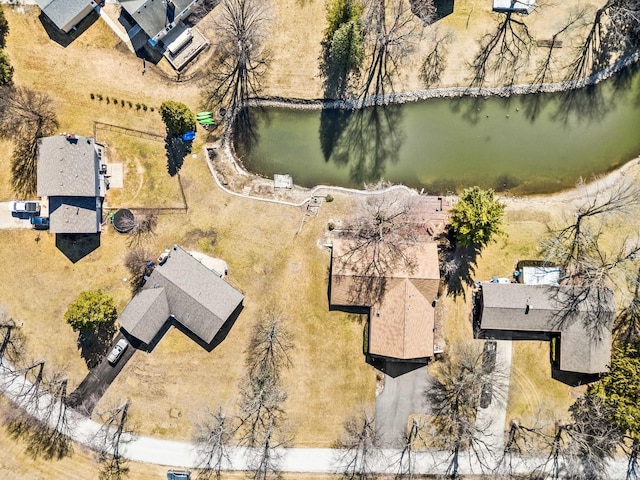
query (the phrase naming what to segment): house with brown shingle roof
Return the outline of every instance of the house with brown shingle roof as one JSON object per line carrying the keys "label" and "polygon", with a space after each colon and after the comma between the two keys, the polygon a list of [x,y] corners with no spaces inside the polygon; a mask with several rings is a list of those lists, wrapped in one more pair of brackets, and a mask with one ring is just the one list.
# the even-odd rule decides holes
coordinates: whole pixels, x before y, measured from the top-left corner
{"label": "house with brown shingle roof", "polygon": [[170,323],[174,322],[197,341],[205,346],[210,345],[225,323],[239,314],[243,307],[243,294],[179,246],[174,245],[160,263],[156,266],[142,288],[120,314],[118,321],[122,329],[145,345],[150,348],[157,343]]}
{"label": "house with brown shingle roof", "polygon": [[523,339],[553,339],[552,359],[560,370],[585,374],[596,374],[608,371],[610,362],[612,337],[611,331],[615,314],[615,306],[612,291],[604,287],[592,289],[584,294],[582,299],[568,315],[563,311],[573,287],[568,285],[560,286],[489,283],[483,283],[480,290],[476,295],[476,310],[479,316],[476,320],[484,337]]}
{"label": "house with brown shingle roof", "polygon": [[[410,267],[403,262],[381,275],[365,278],[359,274],[359,267],[348,262],[350,245],[348,240],[334,240],[332,250],[330,296],[331,307],[359,307],[364,309],[368,315],[368,337],[366,343],[367,354],[374,358],[379,357],[388,360],[415,361],[425,361],[434,355],[435,302],[440,282],[437,248],[436,243],[418,243],[405,246],[404,253],[416,260]],[[377,294],[370,296],[371,290]]]}

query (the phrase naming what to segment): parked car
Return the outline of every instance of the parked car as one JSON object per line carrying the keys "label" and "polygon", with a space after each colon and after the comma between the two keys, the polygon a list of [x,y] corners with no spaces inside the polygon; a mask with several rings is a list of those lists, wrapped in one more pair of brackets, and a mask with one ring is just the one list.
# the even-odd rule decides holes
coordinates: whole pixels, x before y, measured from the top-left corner
{"label": "parked car", "polygon": [[11,207],[12,213],[20,214],[35,215],[39,215],[40,211],[40,203],[36,201],[13,201]]}
{"label": "parked car", "polygon": [[167,480],[189,480],[191,479],[191,475],[189,471],[183,470],[169,470],[167,473]]}
{"label": "parked car", "polygon": [[37,230],[45,230],[49,228],[49,218],[47,217],[39,217],[35,216],[37,217],[31,217],[30,220],[31,225]]}
{"label": "parked car", "polygon": [[108,363],[112,365],[116,364],[128,346],[128,343],[126,339],[122,338],[117,343],[113,348],[109,354],[107,358]]}
{"label": "parked car", "polygon": [[484,344],[482,359],[482,365],[483,373],[487,374],[491,373],[495,369],[496,363],[496,358],[497,344],[495,340],[486,340]]}

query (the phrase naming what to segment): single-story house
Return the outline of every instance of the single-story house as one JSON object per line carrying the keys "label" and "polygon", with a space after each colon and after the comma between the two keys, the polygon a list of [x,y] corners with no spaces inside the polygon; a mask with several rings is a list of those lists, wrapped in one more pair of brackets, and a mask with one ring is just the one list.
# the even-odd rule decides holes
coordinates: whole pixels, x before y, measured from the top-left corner
{"label": "single-story house", "polygon": [[525,285],[517,283],[499,284],[488,283],[483,285],[476,296],[476,310],[479,316],[479,326],[485,337],[495,336],[517,338],[545,338],[553,340],[552,358],[560,370],[585,374],[596,374],[608,371],[610,362],[612,337],[611,333],[615,312],[613,292],[605,287],[592,290],[588,298],[584,298],[577,306],[573,315],[562,316],[562,306],[569,297],[570,286]]}
{"label": "single-story house", "polygon": [[57,135],[38,139],[37,190],[38,196],[48,199],[50,229],[51,233],[72,234],[87,234],[101,232],[102,206],[107,187],[104,176],[106,172],[102,158],[104,149],[92,139],[71,134]]}
{"label": "single-story house", "polygon": [[225,323],[239,314],[242,308],[244,296],[216,273],[208,268],[179,246],[174,245],[161,259],[146,281],[141,291],[137,293],[121,313],[118,319],[121,328],[148,347],[157,343],[164,332],[167,322],[176,321],[205,345],[209,345]]}
{"label": "single-story house", "polygon": [[155,46],[160,42],[176,27],[185,28],[181,20],[189,16],[199,0],[118,0],[121,6],[137,24],[140,28],[149,38],[149,44]]}
{"label": "single-story house", "polygon": [[98,6],[96,2],[89,0],[36,0],[37,5],[39,6],[43,14],[60,30],[65,33],[68,33],[76,27],[92,10]]}
{"label": "single-story house", "polygon": [[[404,253],[415,260],[415,268],[409,268],[402,262],[378,277],[365,279],[360,276],[358,266],[348,263],[346,254],[350,248],[349,241],[337,240],[333,242],[331,270],[330,301],[331,306],[344,307],[360,307],[365,309],[368,315],[368,333],[366,343],[366,352],[370,357],[388,360],[417,361],[425,361],[434,355],[435,308],[439,284],[439,269],[436,243],[423,243],[407,245]],[[361,288],[363,282],[370,282],[371,288]],[[380,293],[373,298],[368,293],[372,290]]]}
{"label": "single-story house", "polygon": [[523,14],[531,14],[536,7],[536,0],[493,0],[493,10],[497,12],[506,13],[510,13],[508,12]]}

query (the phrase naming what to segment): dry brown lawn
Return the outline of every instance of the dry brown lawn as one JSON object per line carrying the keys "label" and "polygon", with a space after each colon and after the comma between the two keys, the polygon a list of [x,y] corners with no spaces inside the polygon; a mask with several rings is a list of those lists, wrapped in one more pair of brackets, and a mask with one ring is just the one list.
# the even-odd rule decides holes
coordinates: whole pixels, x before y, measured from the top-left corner
{"label": "dry brown lawn", "polygon": [[[297,98],[322,98],[322,80],[318,67],[326,15],[325,0],[277,0],[272,2],[271,16],[272,20],[267,46],[272,54],[268,72],[264,80],[264,94]],[[480,40],[487,34],[494,32],[505,15],[492,12],[490,0],[455,0],[453,13],[426,27],[416,18],[413,22],[419,37],[412,50],[403,56],[401,69],[394,83],[395,90],[399,92],[425,88],[419,77],[419,67],[434,45],[434,38],[449,32],[452,36],[445,49],[447,64],[439,86],[467,85],[472,77],[469,67],[478,51]],[[538,9],[529,16],[513,16],[518,20],[524,21],[535,40],[548,40],[564,26],[565,18],[582,6],[592,13],[596,7],[602,4],[603,0],[580,0],[556,3],[540,0]],[[555,50],[554,72],[549,81],[560,81],[563,76],[561,70],[575,54],[574,48],[585,33],[585,28],[577,28],[568,34],[562,36],[563,47]],[[547,52],[545,48],[537,47],[534,40],[531,50],[531,57],[517,78],[515,83],[526,83],[534,78],[537,65]],[[487,80],[487,85],[500,85],[505,81],[498,76],[490,76]]]}
{"label": "dry brown lawn", "polygon": [[[289,394],[286,408],[298,446],[330,446],[340,434],[343,419],[355,409],[374,402],[375,375],[362,356],[362,325],[344,313],[327,311],[328,252],[317,246],[328,220],[348,214],[350,199],[339,194],[297,233],[303,210],[227,196],[215,187],[201,154],[202,139],[194,145],[195,158],[187,157],[181,173],[189,208],[188,214],[161,215],[156,235],[146,245],[157,253],[175,242],[227,260],[231,283],[245,293],[245,308],[225,341],[209,354],[176,330],[171,330],[151,354],[137,353],[107,393],[97,410],[128,396],[132,402],[132,419],[141,425],[141,433],[188,440],[204,409],[220,404],[233,412],[250,327],[267,305],[279,307],[296,340],[292,367],[285,377]],[[146,76],[141,74],[140,60],[124,48],[100,20],[67,48],[50,41],[40,24],[36,8],[27,7],[24,14],[5,7],[11,29],[7,49],[16,70],[15,83],[48,92],[54,100],[62,130],[91,136],[94,120],[160,133],[164,129],[158,113],[89,99],[92,93],[156,107],[165,99],[180,100],[196,110],[201,100],[196,82],[175,84],[148,65]],[[2,302],[14,317],[23,321],[29,344],[28,356],[46,359],[48,367],[65,369],[73,387],[88,373],[76,347],[76,334],[63,321],[64,311],[81,290],[100,288],[114,297],[121,310],[130,297],[123,260],[127,247],[127,239],[106,227],[100,248],[73,265],[56,247],[54,235],[29,231],[0,231],[0,255],[3,259]],[[278,0],[273,7],[272,63],[265,81],[265,94],[308,98],[322,95],[317,65],[324,22],[324,0]],[[490,1],[456,0],[454,13],[424,30],[422,42],[406,60],[407,67],[396,87],[399,91],[421,87],[415,66],[420,64],[436,29],[456,29],[443,85],[464,84],[478,38],[494,27],[499,15],[490,12]],[[573,398],[570,389],[550,378],[547,343],[528,342],[515,345],[508,417],[526,419],[536,414],[542,402],[550,407],[550,416],[563,414]],[[107,202],[174,202],[175,182],[167,176],[162,144],[114,136],[108,140],[114,160],[119,158],[127,167],[125,190],[110,192]],[[510,206],[506,215],[508,236],[487,248],[478,262],[476,277],[509,276],[517,259],[536,257],[535,242],[558,207],[541,203]],[[27,460],[20,444],[9,440],[2,430],[0,446],[11,454],[0,456],[0,471],[18,472],[22,478],[62,478],[65,472],[87,479],[77,471],[95,471],[89,455],[81,450],[75,457],[54,464]],[[468,301],[445,299],[447,343],[451,345],[471,338]],[[578,1],[546,6],[526,20],[537,38],[548,38]],[[9,164],[10,145],[0,141],[0,200],[11,199]],[[147,472],[163,473],[157,467],[135,466],[133,478],[147,478]],[[212,245],[206,232],[217,233],[217,241]]]}

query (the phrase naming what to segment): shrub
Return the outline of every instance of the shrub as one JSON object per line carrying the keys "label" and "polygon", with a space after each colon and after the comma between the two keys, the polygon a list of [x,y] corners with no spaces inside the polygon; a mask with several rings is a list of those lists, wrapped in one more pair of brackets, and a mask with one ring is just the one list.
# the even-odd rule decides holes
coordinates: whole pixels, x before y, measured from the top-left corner
{"label": "shrub", "polygon": [[103,95],[101,94],[97,94],[98,100],[101,101],[103,100]]}
{"label": "shrub", "polygon": [[331,194],[327,194],[325,197],[325,201],[327,202],[331,202],[335,199],[334,198]]}
{"label": "shrub", "polygon": [[133,103],[130,101],[126,102],[128,103],[129,108],[132,108],[133,107]]}
{"label": "shrub", "polygon": [[125,100],[121,100],[120,103],[123,108],[125,105]]}
{"label": "shrub", "polygon": [[140,110],[142,107],[140,103],[136,103],[136,110]]}
{"label": "shrub", "polygon": [[147,108],[146,104],[142,104],[143,111],[147,111]]}
{"label": "shrub", "polygon": [[107,95],[106,99],[106,103],[109,104],[110,103],[110,99]]}
{"label": "shrub", "polygon": [[90,97],[92,101],[93,99],[94,101],[95,97],[94,93],[90,93]]}

